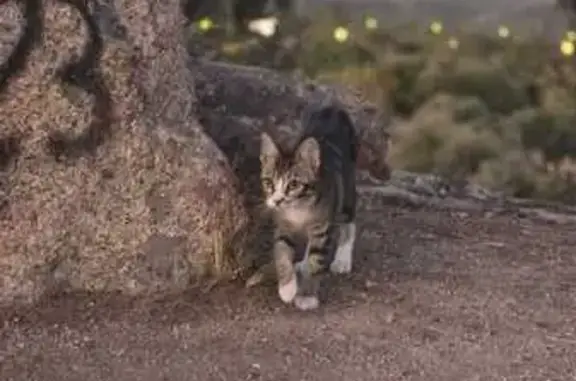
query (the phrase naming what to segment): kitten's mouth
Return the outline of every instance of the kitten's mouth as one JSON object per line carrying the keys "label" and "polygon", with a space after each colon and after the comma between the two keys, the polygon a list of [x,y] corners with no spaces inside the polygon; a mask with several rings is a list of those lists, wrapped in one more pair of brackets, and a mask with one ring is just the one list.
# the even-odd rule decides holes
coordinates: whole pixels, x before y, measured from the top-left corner
{"label": "kitten's mouth", "polygon": [[266,204],[270,209],[275,210],[280,209],[281,206],[283,202],[282,200],[278,201],[271,200],[267,200],[266,203]]}

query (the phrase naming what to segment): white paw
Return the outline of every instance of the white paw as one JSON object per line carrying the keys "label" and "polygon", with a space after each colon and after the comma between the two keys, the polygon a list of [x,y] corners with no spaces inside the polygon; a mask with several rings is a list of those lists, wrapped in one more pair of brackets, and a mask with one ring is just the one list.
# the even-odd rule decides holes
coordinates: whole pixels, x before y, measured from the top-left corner
{"label": "white paw", "polygon": [[330,267],[330,271],[335,274],[347,274],[351,272],[352,270],[352,264],[351,257],[340,257],[342,258],[337,258],[331,263]]}
{"label": "white paw", "polygon": [[331,272],[337,274],[346,274],[352,272],[352,265],[354,244],[356,232],[356,228],[354,222],[341,227],[340,241],[334,259],[331,264],[330,267]]}
{"label": "white paw", "polygon": [[314,310],[314,309],[318,308],[319,304],[319,299],[315,296],[297,296],[294,301],[294,305],[295,305],[297,309],[304,311]]}
{"label": "white paw", "polygon": [[278,292],[280,299],[285,303],[289,303],[293,301],[297,293],[298,289],[297,280],[296,276],[293,276],[291,280],[286,284],[282,285],[279,285]]}

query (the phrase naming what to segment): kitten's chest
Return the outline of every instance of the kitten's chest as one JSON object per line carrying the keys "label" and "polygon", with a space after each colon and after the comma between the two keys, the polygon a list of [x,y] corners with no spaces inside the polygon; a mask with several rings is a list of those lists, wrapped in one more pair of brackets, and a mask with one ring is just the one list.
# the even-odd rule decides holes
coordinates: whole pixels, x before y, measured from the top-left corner
{"label": "kitten's chest", "polygon": [[309,208],[289,208],[281,212],[283,213],[279,216],[283,221],[283,222],[291,227],[291,230],[300,230],[304,229],[312,222],[317,218],[316,213]]}

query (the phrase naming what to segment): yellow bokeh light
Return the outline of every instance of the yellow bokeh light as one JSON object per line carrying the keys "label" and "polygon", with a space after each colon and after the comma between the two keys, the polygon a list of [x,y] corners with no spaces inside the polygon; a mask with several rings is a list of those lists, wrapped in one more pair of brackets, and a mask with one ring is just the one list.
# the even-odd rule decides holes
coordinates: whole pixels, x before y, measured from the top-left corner
{"label": "yellow bokeh light", "polygon": [[572,42],[576,41],[576,31],[570,30],[569,29],[566,33],[566,36],[567,40],[572,41]]}
{"label": "yellow bokeh light", "polygon": [[350,34],[348,29],[344,27],[338,27],[334,29],[333,36],[336,41],[342,43],[348,40]]}
{"label": "yellow bokeh light", "polygon": [[201,31],[205,32],[213,28],[214,25],[213,21],[209,18],[208,17],[204,17],[198,21],[198,27]]}
{"label": "yellow bokeh light", "polygon": [[457,38],[453,37],[451,37],[448,41],[448,46],[452,49],[458,49],[459,45],[459,40]]}
{"label": "yellow bokeh light", "polygon": [[378,21],[376,18],[372,17],[367,17],[364,22],[366,29],[373,30],[378,28]]}
{"label": "yellow bokeh light", "polygon": [[435,21],[430,24],[430,32],[435,35],[440,35],[438,34],[442,33],[443,29],[442,23],[438,21]]}
{"label": "yellow bokeh light", "polygon": [[565,56],[570,56],[574,55],[575,51],[575,46],[573,42],[568,40],[562,40],[560,47],[561,53]]}
{"label": "yellow bokeh light", "polygon": [[504,26],[500,26],[498,29],[498,36],[501,38],[508,38],[510,35],[510,31],[508,27]]}

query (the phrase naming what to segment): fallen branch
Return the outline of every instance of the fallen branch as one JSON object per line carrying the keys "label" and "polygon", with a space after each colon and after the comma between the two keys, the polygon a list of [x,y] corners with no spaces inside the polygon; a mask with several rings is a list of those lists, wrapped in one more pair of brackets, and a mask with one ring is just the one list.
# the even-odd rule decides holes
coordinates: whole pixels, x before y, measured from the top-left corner
{"label": "fallen branch", "polygon": [[571,206],[558,203],[508,197],[500,192],[491,191],[476,184],[468,182],[452,183],[438,176],[429,174],[419,174],[402,171],[394,171],[388,181],[384,183],[360,174],[358,191],[361,195],[361,205],[368,209],[380,208],[384,205],[402,205],[414,207],[428,207],[467,212],[480,212],[488,216],[492,216],[505,214],[547,223],[566,224],[576,223],[576,208]]}

